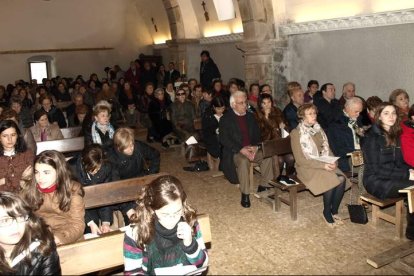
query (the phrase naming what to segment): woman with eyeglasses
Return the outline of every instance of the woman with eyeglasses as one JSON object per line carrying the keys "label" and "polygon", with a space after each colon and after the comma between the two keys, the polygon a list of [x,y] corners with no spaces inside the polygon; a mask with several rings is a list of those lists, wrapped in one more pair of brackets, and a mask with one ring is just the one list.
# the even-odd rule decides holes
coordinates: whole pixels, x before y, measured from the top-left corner
{"label": "woman with eyeglasses", "polygon": [[61,268],[53,236],[45,222],[34,214],[30,206],[18,196],[9,192],[0,192],[0,275],[61,275]]}
{"label": "woman with eyeglasses", "polygon": [[156,269],[180,265],[193,265],[198,268],[205,267],[208,263],[208,257],[199,224],[196,219],[196,211],[188,204],[186,194],[180,181],[175,176],[161,176],[154,180],[140,192],[138,196],[136,214],[136,218],[126,231],[124,242],[124,255],[125,275],[138,274],[147,274],[152,275],[156,274]]}
{"label": "woman with eyeglasses", "polygon": [[171,120],[173,124],[173,129],[175,133],[179,138],[182,143],[191,136],[195,131],[194,127],[195,111],[194,107],[192,103],[186,99],[186,93],[183,88],[179,88],[176,92],[176,100],[171,106]]}
{"label": "woman with eyeglasses", "polygon": [[32,151],[27,149],[26,144],[18,126],[13,120],[1,120],[0,125],[0,191],[4,191],[17,192],[21,190],[20,184],[20,180],[32,173],[32,167],[34,156]]}

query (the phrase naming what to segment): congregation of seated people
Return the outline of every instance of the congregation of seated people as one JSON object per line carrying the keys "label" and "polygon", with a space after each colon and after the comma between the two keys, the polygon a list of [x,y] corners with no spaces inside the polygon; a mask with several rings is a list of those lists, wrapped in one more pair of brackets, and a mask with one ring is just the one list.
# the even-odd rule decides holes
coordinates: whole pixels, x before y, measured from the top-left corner
{"label": "congregation of seated people", "polygon": [[[182,259],[197,253],[200,265],[208,261],[204,245],[194,235],[199,229],[193,209],[187,205],[186,196],[179,180],[173,177],[160,179],[151,184],[140,193],[138,203],[130,202],[85,210],[83,187],[157,173],[160,169],[160,151],[150,144],[157,143],[165,150],[175,144],[183,144],[191,135],[205,145],[209,155],[220,163],[219,168],[230,183],[239,185],[242,208],[251,208],[250,193],[255,188],[260,193],[269,189],[269,182],[282,174],[296,176],[314,196],[322,195],[323,207],[321,217],[331,229],[345,223],[338,212],[343,196],[350,183],[346,175],[351,169],[349,153],[362,150],[365,162],[363,184],[369,193],[381,199],[399,197],[398,190],[414,184],[414,104],[410,107],[408,93],[402,89],[392,91],[387,102],[375,96],[364,99],[356,94],[356,85],[351,82],[344,83],[341,97],[337,100],[335,84],[326,82],[319,88],[318,80],[309,80],[305,93],[298,81],[290,81],[284,94],[273,98],[271,85],[254,83],[247,88],[242,80],[234,78],[224,84],[219,70],[207,50],[200,54],[200,76],[186,81],[175,68],[174,62],[168,63],[168,72],[164,65],[134,60],[125,72],[117,65],[105,68],[105,76],[101,81],[95,72],[86,80],[80,75],[74,79],[58,77],[43,80],[40,85],[19,80],[14,85],[0,86],[0,148],[0,212],[6,212],[9,219],[0,218],[0,227],[33,220],[26,231],[41,231],[24,243],[27,247],[36,237],[45,243],[31,257],[43,258],[45,253],[55,267],[50,268],[56,274],[60,273],[55,246],[80,241],[85,233],[101,234],[111,231],[114,211],[120,210],[126,224],[145,220],[148,225],[141,225],[127,232],[124,245],[128,248],[125,269],[129,272],[153,273],[154,267],[146,267],[133,262],[148,250],[155,255],[153,238],[163,240],[172,230],[177,232],[184,245],[176,248],[175,257]],[[81,128],[80,135],[85,139],[85,148],[67,161],[65,155],[51,148],[36,155],[36,142],[64,139],[61,130],[69,126]],[[291,140],[292,153],[272,157],[264,157],[260,142],[282,139],[288,135]],[[15,251],[2,247],[6,257],[0,255],[0,265],[5,272],[13,271],[10,260],[17,256]],[[260,166],[260,183],[257,187],[250,180],[249,171],[252,162]],[[408,213],[406,237],[414,240],[414,217]],[[147,133],[145,141],[138,141],[135,131],[139,129],[145,129]],[[21,206],[11,214],[8,210],[12,201]],[[327,163],[321,159],[330,156],[339,157],[338,161]],[[175,214],[173,220],[161,219],[165,213]],[[137,238],[137,232],[146,228],[152,230]],[[27,264],[21,264],[17,271],[28,271]],[[197,132],[195,120],[201,121],[201,131]],[[159,218],[155,223],[147,218],[155,215]],[[186,219],[179,222],[182,212]],[[0,236],[0,248],[4,244]],[[290,101],[283,105],[284,98]],[[161,193],[163,189],[171,193]]]}

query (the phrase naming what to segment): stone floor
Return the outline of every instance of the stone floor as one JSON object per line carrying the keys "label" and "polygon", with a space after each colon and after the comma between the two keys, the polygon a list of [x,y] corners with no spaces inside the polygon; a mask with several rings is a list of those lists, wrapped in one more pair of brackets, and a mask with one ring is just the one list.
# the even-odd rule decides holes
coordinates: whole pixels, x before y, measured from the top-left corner
{"label": "stone floor", "polygon": [[[365,225],[354,224],[347,220],[344,225],[335,229],[330,229],[322,219],[322,198],[313,196],[307,190],[298,194],[298,221],[291,221],[288,206],[283,204],[280,213],[274,213],[270,206],[251,195],[252,206],[248,209],[242,208],[240,204],[240,193],[236,186],[231,184],[222,177],[212,178],[213,172],[186,172],[181,168],[187,164],[179,149],[171,149],[161,150],[161,171],[170,173],[176,176],[183,182],[191,205],[197,209],[199,213],[208,213],[211,221],[212,243],[209,251],[210,263],[208,274],[214,275],[233,274],[254,274],[258,275],[283,274],[408,274],[396,264],[389,265],[379,269],[374,268],[367,264],[366,258],[376,254],[407,241],[406,239],[399,240],[394,237],[394,226],[382,221],[377,229],[369,223]],[[340,211],[340,215],[348,218],[345,204],[349,202],[349,192],[347,192],[343,200]],[[406,262],[414,263],[414,256],[404,258]],[[158,144],[153,145],[159,149]]]}

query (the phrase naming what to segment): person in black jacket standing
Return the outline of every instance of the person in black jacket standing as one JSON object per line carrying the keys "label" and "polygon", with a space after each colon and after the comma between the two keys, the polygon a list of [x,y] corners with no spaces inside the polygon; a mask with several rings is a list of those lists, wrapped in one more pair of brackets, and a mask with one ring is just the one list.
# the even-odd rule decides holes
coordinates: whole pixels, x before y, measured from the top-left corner
{"label": "person in black jacket standing", "polygon": [[217,66],[211,57],[209,52],[205,50],[203,50],[200,55],[201,59],[200,68],[200,82],[203,87],[207,89],[211,89],[212,85],[212,81],[215,79],[220,79],[221,75],[219,70]]}
{"label": "person in black jacket standing", "polygon": [[43,220],[35,215],[31,207],[16,194],[8,192],[0,192],[0,275],[61,275],[61,270],[59,258],[54,240],[54,237],[49,228]]}
{"label": "person in black jacket standing", "polygon": [[[367,192],[380,199],[393,198],[401,196],[398,191],[407,187],[414,185],[414,169],[410,168],[404,161],[400,145],[401,128],[396,109],[393,104],[385,102],[378,107],[375,114],[375,122],[368,131],[362,144],[363,156],[365,165],[364,169],[363,184]],[[414,214],[407,213],[407,220],[406,237],[414,241]]]}
{"label": "person in black jacket standing", "polygon": [[219,123],[219,140],[223,147],[223,157],[220,163],[221,169],[228,180],[232,183],[240,183],[240,189],[242,194],[241,201],[242,208],[250,208],[250,200],[249,196],[252,184],[254,183],[250,183],[249,172],[250,162],[259,162],[262,180],[262,185],[259,185],[257,191],[261,192],[267,189],[268,183],[274,177],[273,173],[272,158],[263,159],[263,152],[257,147],[261,141],[261,136],[260,129],[253,114],[247,111],[247,94],[241,91],[237,91],[230,96],[230,103],[231,109],[222,116]]}

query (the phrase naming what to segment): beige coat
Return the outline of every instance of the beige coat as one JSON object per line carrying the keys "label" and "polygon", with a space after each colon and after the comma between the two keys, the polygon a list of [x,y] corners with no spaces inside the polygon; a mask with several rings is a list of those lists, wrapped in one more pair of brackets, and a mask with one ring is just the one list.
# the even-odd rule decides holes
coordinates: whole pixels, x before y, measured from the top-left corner
{"label": "beige coat", "polygon": [[59,205],[55,196],[55,192],[44,194],[44,202],[36,212],[38,216],[42,217],[51,228],[52,233],[59,238],[60,242],[63,244],[74,242],[83,238],[85,224],[84,220],[85,210],[84,198],[79,194],[81,186],[78,182],[74,182],[71,201],[69,211],[65,212],[59,209]]}
{"label": "beige coat", "polygon": [[[340,184],[340,181],[336,174],[340,174],[344,175],[342,171],[337,168],[336,171],[328,171],[324,169],[326,163],[319,161],[310,159],[306,159],[303,153],[300,143],[300,136],[298,128],[296,128],[290,133],[291,139],[291,144],[293,153],[295,160],[295,164],[297,176],[314,195],[318,195],[323,193],[335,187]],[[319,133],[312,137],[314,141],[318,148],[318,151],[321,151],[322,140],[322,135]],[[347,178],[347,188],[351,184]],[[333,156],[332,152],[330,151],[329,155]]]}
{"label": "beige coat", "polygon": [[[53,123],[49,125],[46,130],[47,134],[47,141],[53,140],[57,140],[64,139],[63,135],[58,125],[54,123]],[[41,132],[40,128],[36,125],[34,125],[34,126],[30,128],[36,142],[40,142],[41,140]]]}

